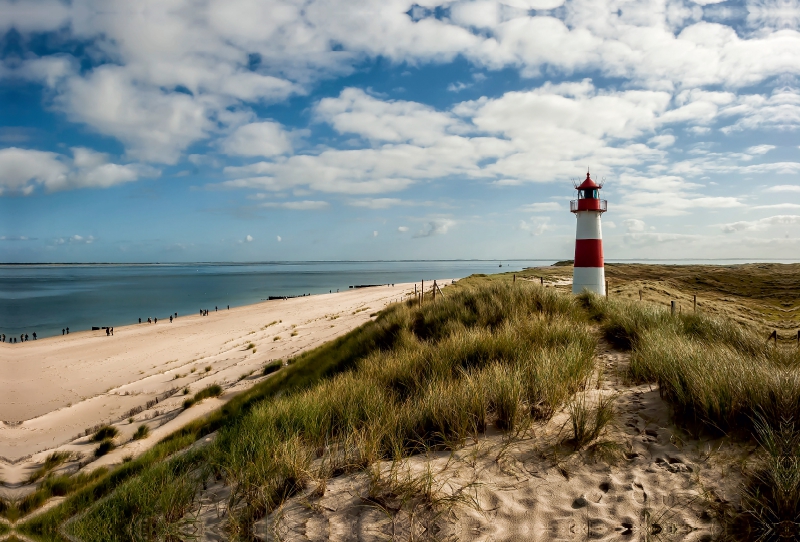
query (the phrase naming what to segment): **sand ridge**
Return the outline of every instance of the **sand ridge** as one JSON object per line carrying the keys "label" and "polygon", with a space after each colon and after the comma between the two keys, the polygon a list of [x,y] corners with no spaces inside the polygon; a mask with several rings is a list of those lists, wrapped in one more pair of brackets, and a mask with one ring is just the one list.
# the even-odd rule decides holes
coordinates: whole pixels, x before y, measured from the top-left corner
{"label": "sand ridge", "polygon": [[[154,432],[146,441],[135,442],[96,462],[92,466],[121,461],[123,455],[137,452],[189,421],[205,414],[261,379],[260,369],[271,360],[285,359],[342,335],[369,320],[383,307],[414,293],[414,283],[348,290],[343,292],[264,302],[201,315],[180,316],[170,325],[169,320],[115,328],[114,337],[107,337],[104,331],[86,331],[14,345],[3,345],[0,361],[0,412],[4,421],[0,426],[0,478],[7,487],[21,485],[30,473],[53,449],[75,451],[87,458],[94,447],[85,431],[102,423],[117,422],[122,442],[128,441],[137,427],[146,422]],[[181,407],[184,387],[192,393],[217,382],[227,389],[221,398],[209,400],[185,411]],[[133,423],[126,422],[133,408]]]}

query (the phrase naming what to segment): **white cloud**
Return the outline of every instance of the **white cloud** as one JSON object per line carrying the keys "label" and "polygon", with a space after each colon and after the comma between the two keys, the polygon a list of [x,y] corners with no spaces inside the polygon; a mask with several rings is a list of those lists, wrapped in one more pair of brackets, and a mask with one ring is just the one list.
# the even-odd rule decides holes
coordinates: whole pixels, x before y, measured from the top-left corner
{"label": "white cloud", "polygon": [[772,150],[776,148],[774,145],[763,144],[749,147],[746,152],[750,154],[761,155],[765,154]]}
{"label": "white cloud", "polygon": [[[384,57],[398,64],[444,63],[461,56],[479,69],[513,68],[530,77],[546,70],[560,74],[599,71],[603,76],[622,79],[626,86],[673,92],[708,87],[743,88],[774,78],[800,74],[800,57],[789,53],[800,48],[800,35],[795,30],[796,8],[762,3],[748,3],[749,19],[761,21],[758,32],[740,33],[729,25],[705,21],[700,6],[660,1],[635,3],[612,0],[600,9],[592,2],[574,2],[556,12],[530,12],[540,6],[561,6],[561,0],[543,0],[423,2],[412,9],[406,0],[376,0],[353,3],[329,0],[310,0],[301,5],[287,0],[210,0],[200,9],[188,0],[165,0],[141,10],[122,0],[85,0],[68,4],[53,2],[2,2],[2,28],[14,27],[22,33],[60,30],[65,40],[89,43],[94,67],[80,72],[80,62],[66,54],[26,59],[17,66],[3,65],[3,73],[42,81],[54,91],[54,104],[74,120],[121,140],[132,157],[172,164],[191,143],[213,137],[241,123],[244,104],[273,103],[307,91],[320,79],[350,73],[366,58]],[[377,111],[324,102],[317,112],[343,132],[359,134],[374,141],[416,141],[450,121],[442,113],[431,111],[431,131],[382,120]],[[797,126],[797,93],[783,89],[762,103],[743,104],[744,120],[735,122],[730,128]],[[718,97],[708,96],[682,105],[662,121],[708,122],[723,105]],[[607,135],[642,129],[638,123],[623,119]],[[404,111],[402,117],[419,118],[424,110]],[[374,118],[376,123],[359,127],[358,118]],[[436,7],[447,7],[448,17],[436,16]],[[396,111],[409,105],[401,102],[389,105]],[[608,119],[599,125],[609,129]],[[589,115],[587,125],[597,122]],[[649,115],[639,116],[647,124]]]}
{"label": "white cloud", "polygon": [[[745,231],[758,231],[765,230],[774,226],[779,226],[800,224],[800,216],[796,215],[777,215],[752,221],[740,221],[721,225],[722,230],[727,233],[731,233]],[[796,207],[800,208],[800,205]]]}
{"label": "white cloud", "polygon": [[67,176],[69,169],[67,165],[63,163],[60,156],[54,153],[10,147],[0,150],[0,194],[7,192],[20,192],[24,194],[30,194],[35,188],[36,184],[52,185],[61,183]]}
{"label": "white cloud", "polygon": [[288,136],[279,123],[266,121],[247,124],[239,127],[222,142],[222,151],[229,155],[256,156],[268,157],[287,154],[292,152],[292,146]]}
{"label": "white cloud", "polygon": [[373,237],[377,237],[378,235],[378,231],[373,231]]}
{"label": "white cloud", "polygon": [[550,223],[550,217],[535,217],[529,222],[522,220],[518,223],[518,228],[524,231],[529,231],[532,235],[537,236],[541,235],[555,228]]}
{"label": "white cloud", "polygon": [[302,201],[296,201],[279,203],[271,202],[260,204],[261,207],[270,208],[280,208],[292,210],[316,210],[323,209],[329,206],[329,202],[323,201],[306,200]]}
{"label": "white cloud", "polygon": [[417,231],[414,235],[415,238],[431,237],[437,235],[442,235],[447,233],[451,227],[452,227],[456,224],[456,220],[448,219],[438,218],[427,221],[420,230]]}
{"label": "white cloud", "polygon": [[335,98],[325,98],[319,101],[314,110],[318,120],[329,123],[339,133],[354,133],[375,142],[412,143],[423,145],[430,145],[446,134],[465,130],[459,119],[420,103],[407,101],[388,101],[377,99],[356,88],[346,88]]}
{"label": "white cloud", "polygon": [[763,191],[768,192],[800,192],[800,185],[776,185],[774,186],[768,187]]}
{"label": "white cloud", "polygon": [[110,163],[107,155],[89,149],[77,147],[72,149],[73,158],[55,153],[11,147],[0,150],[0,195],[7,193],[20,193],[26,195],[33,193],[37,186],[42,186],[48,191],[53,191],[87,187],[105,188],[124,183],[134,181],[143,176],[156,176],[159,172],[152,168],[135,164],[122,165]]}
{"label": "white cloud", "polygon": [[644,221],[637,219],[625,219],[622,224],[626,229],[628,233],[636,233],[644,231],[646,225]]}
{"label": "white cloud", "polygon": [[527,204],[522,206],[521,210],[525,212],[542,212],[561,211],[565,208],[560,204],[555,202],[536,202],[538,203]]}
{"label": "white cloud", "polygon": [[245,241],[248,242],[248,243],[253,241],[253,237],[251,235],[247,235],[245,238]]}
{"label": "white cloud", "polygon": [[399,226],[397,229],[399,230],[397,231],[403,233],[409,231],[409,228],[406,226]]}
{"label": "white cloud", "polygon": [[447,91],[452,92],[459,92],[473,86],[473,83],[468,83],[458,82],[456,83],[450,83],[447,87]]}
{"label": "white cloud", "polygon": [[778,209],[800,209],[800,204],[790,203],[782,203],[778,204],[761,205],[753,206],[752,209],[758,210],[773,209],[777,210]]}
{"label": "white cloud", "polygon": [[282,241],[282,237],[279,235],[277,236],[276,237],[277,241],[280,242]]}
{"label": "white cloud", "polygon": [[676,139],[673,135],[669,134],[664,134],[662,135],[654,136],[648,140],[648,143],[658,148],[666,148],[671,146],[675,144]]}

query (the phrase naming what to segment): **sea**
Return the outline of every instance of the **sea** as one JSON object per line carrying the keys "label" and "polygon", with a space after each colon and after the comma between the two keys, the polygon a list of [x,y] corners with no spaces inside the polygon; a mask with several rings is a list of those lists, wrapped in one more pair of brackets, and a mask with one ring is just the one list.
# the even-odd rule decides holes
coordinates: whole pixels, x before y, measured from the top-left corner
{"label": "sea", "polygon": [[[472,274],[520,271],[527,267],[550,265],[556,261],[552,260],[502,260],[285,262],[242,263],[110,264],[0,264],[0,333],[10,337],[36,332],[39,338],[61,334],[68,327],[71,333],[96,327],[129,325],[151,317],[165,319],[176,312],[180,315],[198,314],[200,310],[246,305],[266,300],[271,296],[294,296],[342,291],[357,285],[374,285],[462,278]],[[646,263],[691,263],[716,264],[743,263],[743,261],[693,260],[667,261],[646,261]]]}
{"label": "sea", "polygon": [[200,310],[246,305],[266,300],[271,296],[294,296],[342,291],[357,285],[375,285],[462,278],[472,274],[521,270],[526,267],[552,264],[555,260],[515,260],[511,261],[459,260],[451,261],[333,262],[207,263],[153,264],[64,264],[0,265],[0,333],[12,338],[35,332],[39,338],[61,334],[68,327],[71,333],[96,327],[129,325],[148,318],[168,319],[170,314],[186,315],[198,314]]}

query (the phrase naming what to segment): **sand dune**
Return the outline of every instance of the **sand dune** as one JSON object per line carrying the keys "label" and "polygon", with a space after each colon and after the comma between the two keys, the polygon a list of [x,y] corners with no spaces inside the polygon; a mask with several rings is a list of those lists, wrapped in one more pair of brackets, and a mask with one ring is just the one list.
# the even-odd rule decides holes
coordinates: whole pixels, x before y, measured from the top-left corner
{"label": "sand dune", "polygon": [[[84,431],[100,423],[125,421],[131,410],[158,399],[158,404],[134,416],[135,424],[119,424],[123,436],[145,419],[154,428],[167,424],[159,433],[165,433],[208,411],[219,399],[182,412],[182,390],[187,387],[193,392],[213,383],[223,384],[227,389],[223,399],[258,382],[259,373],[240,381],[241,377],[258,370],[270,360],[287,358],[350,331],[370,319],[370,315],[414,291],[414,284],[398,284],[283,300],[272,301],[201,315],[180,316],[172,325],[168,321],[115,328],[114,337],[107,337],[104,331],[86,331],[14,345],[0,344],[0,458],[0,479],[11,485],[22,483],[29,471],[51,450],[57,448],[80,451],[85,455],[92,450]],[[102,462],[118,461],[116,452]]]}

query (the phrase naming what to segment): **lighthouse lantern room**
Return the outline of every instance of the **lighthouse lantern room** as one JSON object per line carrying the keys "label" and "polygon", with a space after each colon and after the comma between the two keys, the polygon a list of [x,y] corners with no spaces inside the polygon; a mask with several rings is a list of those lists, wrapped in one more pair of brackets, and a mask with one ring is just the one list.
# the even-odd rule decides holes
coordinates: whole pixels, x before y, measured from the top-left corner
{"label": "lighthouse lantern room", "polygon": [[601,215],[608,209],[606,200],[599,199],[599,192],[602,187],[593,181],[588,171],[586,178],[580,185],[575,187],[579,198],[570,202],[570,211],[576,215],[577,221],[573,281],[573,293],[580,293],[586,290],[605,296],[605,282],[601,224]]}

